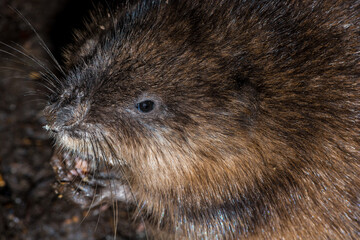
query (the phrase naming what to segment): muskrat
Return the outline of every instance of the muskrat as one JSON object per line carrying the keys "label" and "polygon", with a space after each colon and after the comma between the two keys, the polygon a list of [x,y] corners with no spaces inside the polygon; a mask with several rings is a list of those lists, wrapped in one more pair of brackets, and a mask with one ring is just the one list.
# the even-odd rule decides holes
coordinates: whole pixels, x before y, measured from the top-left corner
{"label": "muskrat", "polygon": [[[360,161],[360,1],[323,0],[287,1],[237,1],[233,0],[207,1],[144,0],[131,2],[116,8],[105,8],[93,14],[84,31],[78,31],[74,42],[65,52],[65,74],[62,82],[57,82],[45,111],[48,123],[46,127],[53,135],[59,150],[67,155],[63,160],[68,163],[77,160],[88,163],[86,169],[97,169],[102,164],[111,171],[123,200],[138,205],[141,216],[147,216],[150,226],[170,238],[203,239],[353,239],[360,238]],[[124,198],[124,192],[131,192],[130,197]],[[81,175],[83,183],[88,173]]]}

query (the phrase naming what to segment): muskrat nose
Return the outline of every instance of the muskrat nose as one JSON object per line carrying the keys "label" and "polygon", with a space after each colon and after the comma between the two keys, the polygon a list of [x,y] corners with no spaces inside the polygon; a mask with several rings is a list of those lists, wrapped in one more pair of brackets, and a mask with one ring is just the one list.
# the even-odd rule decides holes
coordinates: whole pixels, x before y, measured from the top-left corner
{"label": "muskrat nose", "polygon": [[63,128],[67,127],[71,127],[73,125],[77,122],[78,118],[76,113],[77,113],[75,108],[71,106],[67,106],[58,110],[55,114],[56,115],[55,124],[62,127]]}
{"label": "muskrat nose", "polygon": [[74,130],[84,119],[88,111],[89,107],[88,103],[78,103],[74,104],[66,104],[54,107],[50,106],[44,110],[45,115],[47,120],[47,124],[44,128],[49,131],[56,133],[60,132],[63,130]]}
{"label": "muskrat nose", "polygon": [[47,121],[47,125],[43,128],[54,133],[58,133],[62,130],[71,128],[74,125],[79,121],[79,117],[77,116],[76,112],[72,106],[64,106],[66,107],[55,108],[49,107],[45,110],[45,114]]}

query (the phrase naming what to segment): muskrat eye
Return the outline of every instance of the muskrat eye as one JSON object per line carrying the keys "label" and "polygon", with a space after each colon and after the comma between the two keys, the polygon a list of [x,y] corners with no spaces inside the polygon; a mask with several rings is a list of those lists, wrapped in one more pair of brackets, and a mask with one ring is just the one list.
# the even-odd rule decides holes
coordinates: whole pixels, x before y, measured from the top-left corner
{"label": "muskrat eye", "polygon": [[153,110],[154,108],[155,103],[153,101],[149,100],[146,100],[141,102],[137,104],[136,103],[136,108],[140,111],[146,113],[147,113]]}
{"label": "muskrat eye", "polygon": [[54,93],[50,95],[49,98],[49,103],[52,104],[53,104],[58,101],[59,97],[60,96],[56,93]]}

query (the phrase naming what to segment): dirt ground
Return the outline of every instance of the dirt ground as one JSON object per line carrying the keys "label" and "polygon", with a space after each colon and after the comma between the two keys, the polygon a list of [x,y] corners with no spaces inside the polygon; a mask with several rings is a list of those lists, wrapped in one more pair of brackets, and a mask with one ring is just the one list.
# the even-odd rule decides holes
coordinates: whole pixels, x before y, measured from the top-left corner
{"label": "dirt ground", "polygon": [[41,127],[46,123],[41,113],[44,103],[41,99],[42,91],[36,86],[40,80],[38,74],[40,67],[29,58],[16,51],[13,47],[42,60],[51,68],[50,60],[41,46],[39,40],[29,26],[11,7],[15,8],[28,19],[57,57],[59,57],[62,47],[71,40],[71,28],[80,26],[82,18],[90,5],[88,0],[71,1],[71,6],[69,0],[0,0],[0,168],[0,240],[25,239],[138,239],[145,238],[135,230],[139,225],[130,219],[127,207],[123,206],[118,212],[120,217],[116,231],[113,226],[114,216],[111,206],[105,210],[95,209],[89,213],[56,194],[53,188],[55,181],[54,173],[49,163],[52,152],[52,141]]}

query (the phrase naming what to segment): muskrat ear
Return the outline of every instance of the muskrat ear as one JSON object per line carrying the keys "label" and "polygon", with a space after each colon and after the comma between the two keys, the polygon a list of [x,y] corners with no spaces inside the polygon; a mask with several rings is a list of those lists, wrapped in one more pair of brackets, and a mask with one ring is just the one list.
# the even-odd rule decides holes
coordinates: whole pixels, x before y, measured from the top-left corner
{"label": "muskrat ear", "polygon": [[234,79],[235,81],[235,85],[236,89],[241,90],[243,87],[251,84],[250,81],[250,79],[248,77],[241,74],[237,74]]}

